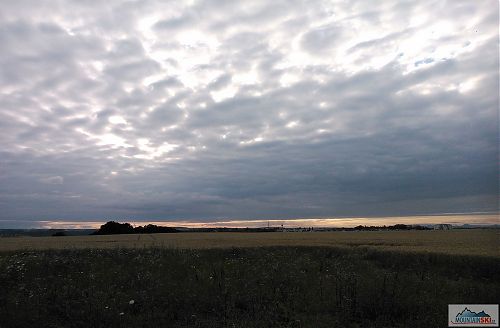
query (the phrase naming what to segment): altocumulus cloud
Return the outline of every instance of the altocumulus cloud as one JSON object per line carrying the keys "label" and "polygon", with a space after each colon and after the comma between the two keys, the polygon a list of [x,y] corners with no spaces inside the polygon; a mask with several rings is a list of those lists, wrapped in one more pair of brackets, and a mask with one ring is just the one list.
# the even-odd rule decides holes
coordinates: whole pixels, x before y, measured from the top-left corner
{"label": "altocumulus cloud", "polygon": [[498,2],[493,0],[467,1],[462,0],[382,1],[375,4],[365,1],[228,1],[220,0],[178,1],[3,1],[0,10],[0,220],[23,220],[131,218],[138,220],[236,218],[402,215],[449,212],[497,211],[498,58]]}

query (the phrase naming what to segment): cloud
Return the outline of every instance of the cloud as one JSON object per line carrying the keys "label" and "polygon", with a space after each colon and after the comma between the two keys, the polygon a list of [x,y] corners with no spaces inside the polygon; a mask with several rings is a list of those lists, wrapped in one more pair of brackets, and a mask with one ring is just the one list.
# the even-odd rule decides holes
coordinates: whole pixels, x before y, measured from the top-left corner
{"label": "cloud", "polygon": [[498,9],[498,3],[488,0],[476,4],[466,1],[405,3],[386,0],[374,9],[360,2],[286,1],[241,3],[208,0],[167,3],[159,1],[88,3],[67,0],[61,3],[20,1],[3,5],[0,14],[0,203],[2,220],[70,220],[116,218],[149,219],[275,218],[325,216],[373,216],[497,210],[498,60]]}
{"label": "cloud", "polygon": [[64,178],[60,176],[52,176],[50,177],[45,177],[38,179],[43,183],[50,184],[59,185],[64,183]]}
{"label": "cloud", "polygon": [[302,38],[302,45],[306,50],[312,54],[320,53],[322,54],[327,53],[332,50],[335,45],[340,43],[345,37],[346,33],[341,26],[333,25],[327,25],[325,26],[321,26],[305,33]]}

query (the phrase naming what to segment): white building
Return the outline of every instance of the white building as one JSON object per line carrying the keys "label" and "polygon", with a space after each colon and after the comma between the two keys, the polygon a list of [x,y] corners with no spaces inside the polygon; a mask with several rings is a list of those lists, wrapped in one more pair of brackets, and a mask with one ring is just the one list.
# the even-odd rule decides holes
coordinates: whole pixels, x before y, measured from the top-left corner
{"label": "white building", "polygon": [[452,225],[450,224],[435,224],[434,226],[434,230],[450,230],[452,229]]}

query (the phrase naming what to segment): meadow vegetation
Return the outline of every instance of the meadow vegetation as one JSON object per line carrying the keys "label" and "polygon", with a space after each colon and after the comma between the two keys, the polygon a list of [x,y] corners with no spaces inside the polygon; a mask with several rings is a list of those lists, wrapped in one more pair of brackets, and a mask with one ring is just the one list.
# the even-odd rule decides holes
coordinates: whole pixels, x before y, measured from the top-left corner
{"label": "meadow vegetation", "polygon": [[447,320],[447,304],[452,303],[496,303],[500,294],[500,263],[496,257],[398,251],[387,251],[370,247],[308,247],[289,246],[277,247],[194,249],[173,249],[164,247],[17,251],[0,253],[0,327],[316,327],[445,327]]}
{"label": "meadow vegetation", "polygon": [[373,231],[305,233],[194,233],[56,237],[30,237],[0,238],[0,327],[337,327],[446,327],[448,303],[497,303],[500,292],[500,267],[498,247],[498,230],[466,230],[460,231]]}

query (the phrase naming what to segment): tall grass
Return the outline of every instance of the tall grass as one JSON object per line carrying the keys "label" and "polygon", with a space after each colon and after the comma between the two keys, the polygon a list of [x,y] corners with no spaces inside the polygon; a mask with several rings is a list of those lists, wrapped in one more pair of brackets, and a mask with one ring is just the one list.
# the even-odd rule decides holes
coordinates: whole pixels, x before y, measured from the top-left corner
{"label": "tall grass", "polygon": [[367,248],[295,247],[270,247],[196,250],[167,249],[163,248],[60,250],[0,254],[0,327],[444,327],[447,321],[447,304],[452,303],[495,303],[500,292],[500,265],[496,259],[468,256],[454,256],[401,252],[384,252]]}

